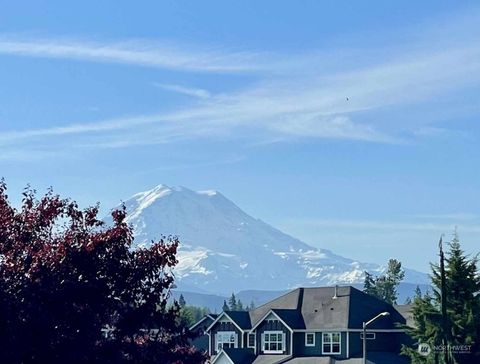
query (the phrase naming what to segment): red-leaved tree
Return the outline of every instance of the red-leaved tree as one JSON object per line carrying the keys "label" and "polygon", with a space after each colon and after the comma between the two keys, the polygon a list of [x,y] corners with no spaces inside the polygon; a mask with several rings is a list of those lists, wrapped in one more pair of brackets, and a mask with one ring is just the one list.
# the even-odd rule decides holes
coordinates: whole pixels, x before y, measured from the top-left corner
{"label": "red-leaved tree", "polygon": [[21,208],[15,209],[9,202],[4,181],[0,182],[0,363],[60,363],[64,364],[87,363],[157,363],[200,364],[206,361],[206,355],[189,346],[190,333],[178,321],[179,305],[167,303],[173,282],[172,268],[176,265],[177,239],[171,237],[155,242],[148,248],[132,249],[133,236],[131,227],[125,222],[126,214],[124,209],[112,211],[113,225],[108,227],[98,218],[98,206],[82,210],[72,200],[62,199],[51,191],[38,200],[31,189],[25,190]]}

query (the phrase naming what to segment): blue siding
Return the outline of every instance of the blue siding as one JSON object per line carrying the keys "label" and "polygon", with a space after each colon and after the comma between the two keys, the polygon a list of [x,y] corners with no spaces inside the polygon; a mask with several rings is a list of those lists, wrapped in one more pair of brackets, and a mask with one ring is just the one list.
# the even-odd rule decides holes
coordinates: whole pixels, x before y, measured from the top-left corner
{"label": "blue siding", "polygon": [[281,322],[277,320],[273,321],[269,320],[266,320],[260,324],[255,331],[256,331],[256,338],[257,354],[261,354],[263,351],[261,340],[262,333],[266,331],[282,331],[285,335],[285,352],[281,355],[290,355],[290,348],[291,336],[290,332]]}
{"label": "blue siding", "polygon": [[[294,356],[304,357],[307,356],[329,356],[337,358],[347,358],[347,336],[346,332],[341,332],[341,355],[334,355],[322,354],[322,332],[315,332],[315,346],[305,346],[305,339],[306,333],[302,332],[300,333],[296,332],[294,335]],[[325,331],[328,332],[333,332],[331,331]]]}

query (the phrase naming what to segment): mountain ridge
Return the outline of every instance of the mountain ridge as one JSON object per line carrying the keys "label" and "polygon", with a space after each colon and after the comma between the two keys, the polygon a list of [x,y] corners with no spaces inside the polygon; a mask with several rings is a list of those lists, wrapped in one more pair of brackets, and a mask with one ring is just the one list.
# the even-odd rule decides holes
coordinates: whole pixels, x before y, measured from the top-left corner
{"label": "mountain ridge", "polygon": [[[127,221],[134,227],[135,241],[137,245],[144,245],[165,235],[177,235],[181,243],[178,254],[179,263],[175,270],[178,286],[205,293],[226,294],[236,291],[257,289],[262,290],[285,290],[301,286],[361,283],[365,270],[379,275],[385,268],[377,264],[359,262],[335,254],[330,250],[313,247],[248,214],[219,192],[214,190],[194,191],[182,186],[172,187],[165,185],[158,185],[152,189],[137,193],[124,202],[127,212]],[[421,284],[427,282],[426,274],[406,269],[406,281]]]}

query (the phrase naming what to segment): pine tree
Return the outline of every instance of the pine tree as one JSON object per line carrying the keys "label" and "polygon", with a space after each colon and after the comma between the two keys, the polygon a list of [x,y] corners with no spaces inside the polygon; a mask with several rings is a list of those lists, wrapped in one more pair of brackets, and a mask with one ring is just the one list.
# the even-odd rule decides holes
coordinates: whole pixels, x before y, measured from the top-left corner
{"label": "pine tree", "polygon": [[397,288],[400,282],[404,279],[405,273],[402,267],[401,262],[395,259],[389,259],[388,265],[383,288],[383,299],[388,303],[392,304],[396,304],[398,295]]}
{"label": "pine tree", "polygon": [[239,311],[244,311],[243,303],[242,303],[240,299],[238,299],[236,306],[236,310]]}
{"label": "pine tree", "polygon": [[397,291],[397,287],[404,277],[404,270],[402,269],[401,262],[395,259],[390,259],[385,274],[375,277],[371,274],[365,271],[364,286],[364,292],[385,301],[390,304],[396,304],[398,295]]}
{"label": "pine tree", "polygon": [[184,297],[182,293],[179,298],[179,301],[178,301],[181,308],[184,308],[186,306],[186,302]]}
{"label": "pine tree", "polygon": [[229,304],[229,308],[232,312],[233,311],[237,310],[237,301],[234,293],[233,292],[230,298],[228,304]]}
{"label": "pine tree", "polygon": [[248,310],[254,310],[255,308],[255,304],[253,300],[252,300],[248,308]]}
{"label": "pine tree", "polygon": [[432,284],[434,288],[433,297],[428,294],[422,297],[418,290],[414,300],[413,312],[416,328],[408,330],[410,334],[417,342],[426,342],[432,345],[445,345],[449,348],[460,345],[470,346],[470,353],[460,353],[448,350],[440,353],[433,353],[430,358],[422,358],[412,349],[404,348],[404,352],[411,357],[414,363],[428,363],[432,362],[446,364],[454,363],[463,364],[480,362],[480,277],[478,271],[478,261],[476,257],[469,258],[461,249],[457,234],[455,234],[446,258],[444,258],[441,239],[439,244],[440,264],[432,264]]}
{"label": "pine tree", "polygon": [[372,274],[368,273],[370,272],[365,271],[364,286],[363,290],[364,292],[373,296],[377,296],[376,286],[375,283],[375,279]]}
{"label": "pine tree", "polygon": [[230,309],[225,299],[222,307],[222,311],[229,311]]}

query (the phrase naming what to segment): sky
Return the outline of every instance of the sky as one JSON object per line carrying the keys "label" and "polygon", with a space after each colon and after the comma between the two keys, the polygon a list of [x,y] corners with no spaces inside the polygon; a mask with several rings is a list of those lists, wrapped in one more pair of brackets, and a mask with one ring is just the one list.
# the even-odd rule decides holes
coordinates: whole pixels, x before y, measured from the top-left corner
{"label": "sky", "polygon": [[456,225],[464,251],[473,255],[480,251],[480,101],[480,5],[475,1],[288,1],[172,1],[0,1],[0,174],[7,182],[12,202],[19,204],[21,192],[28,184],[43,194],[51,185],[57,193],[74,199],[84,206],[100,202],[104,213],[133,194],[160,184],[183,186],[196,190],[216,189],[252,215],[308,243],[357,260],[382,264],[392,256],[408,267],[428,272],[429,262],[437,259],[437,242],[442,233],[449,240]]}

